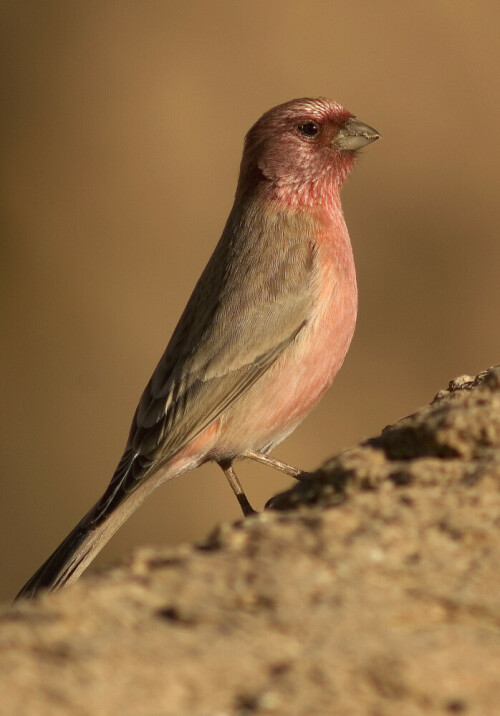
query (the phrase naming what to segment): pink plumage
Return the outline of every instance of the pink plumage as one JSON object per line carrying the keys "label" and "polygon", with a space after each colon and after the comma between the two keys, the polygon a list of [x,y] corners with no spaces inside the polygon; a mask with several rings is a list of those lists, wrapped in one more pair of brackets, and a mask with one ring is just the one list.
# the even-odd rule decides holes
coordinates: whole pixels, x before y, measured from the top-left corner
{"label": "pink plumage", "polygon": [[138,405],[124,454],[106,492],[23,588],[18,596],[32,596],[41,588],[56,589],[76,579],[121,524],[158,485],[213,459],[225,472],[246,516],[253,512],[235,474],[232,463],[243,456],[272,465],[300,479],[300,471],[268,456],[269,452],[295,428],[329,388],[343,362],[354,332],[357,309],[357,290],[354,260],[340,200],[340,188],[352,168],[357,150],[378,138],[379,134],[336,103],[322,98],[293,100],[267,111],[247,133],[234,204],[219,242],[195,288],[170,341]]}

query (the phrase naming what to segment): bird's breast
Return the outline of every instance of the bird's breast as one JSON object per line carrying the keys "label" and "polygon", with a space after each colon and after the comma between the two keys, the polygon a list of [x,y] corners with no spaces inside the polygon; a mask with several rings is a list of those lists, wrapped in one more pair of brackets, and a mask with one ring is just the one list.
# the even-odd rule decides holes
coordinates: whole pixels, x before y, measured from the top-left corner
{"label": "bird's breast", "polygon": [[348,235],[344,225],[345,231],[335,233],[335,241],[322,240],[317,242],[312,291],[314,296],[306,324],[293,343],[289,345],[267,372],[229,410],[221,426],[220,445],[224,451],[238,453],[249,447],[260,450],[269,449],[285,438],[302,420],[317,403],[331,385],[343,362],[353,336],[357,313],[357,286],[353,255]]}

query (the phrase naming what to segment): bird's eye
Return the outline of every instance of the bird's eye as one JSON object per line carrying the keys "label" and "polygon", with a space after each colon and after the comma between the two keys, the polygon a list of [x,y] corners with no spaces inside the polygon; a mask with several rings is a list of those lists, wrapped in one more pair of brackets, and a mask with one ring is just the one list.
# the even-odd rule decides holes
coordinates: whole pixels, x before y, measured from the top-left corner
{"label": "bird's eye", "polygon": [[319,125],[314,122],[307,122],[298,126],[298,129],[301,134],[309,138],[316,137],[319,133]]}

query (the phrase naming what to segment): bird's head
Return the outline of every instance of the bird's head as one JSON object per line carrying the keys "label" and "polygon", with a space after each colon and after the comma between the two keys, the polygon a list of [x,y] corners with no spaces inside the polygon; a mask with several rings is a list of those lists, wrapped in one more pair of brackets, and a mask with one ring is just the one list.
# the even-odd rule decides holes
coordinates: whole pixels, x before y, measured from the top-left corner
{"label": "bird's head", "polygon": [[275,107],[268,111],[255,123],[246,136],[237,193],[248,190],[262,182],[275,189],[283,197],[305,197],[319,192],[327,194],[339,189],[351,168],[358,150],[379,138],[377,131],[359,121],[348,111],[336,102],[322,98],[313,99],[303,98],[293,100]]}

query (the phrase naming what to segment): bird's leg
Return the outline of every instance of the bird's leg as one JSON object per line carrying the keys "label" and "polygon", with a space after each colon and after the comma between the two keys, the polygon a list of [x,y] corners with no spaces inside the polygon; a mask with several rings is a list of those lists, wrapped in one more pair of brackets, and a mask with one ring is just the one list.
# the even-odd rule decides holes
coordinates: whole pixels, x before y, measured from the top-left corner
{"label": "bird's leg", "polygon": [[241,454],[241,457],[246,457],[274,468],[298,480],[303,480],[307,473],[288,464],[270,457],[263,453],[250,449],[249,449]]}
{"label": "bird's leg", "polygon": [[235,473],[230,460],[225,460],[218,462],[218,464],[224,472],[231,487],[238,501],[244,516],[246,517],[253,514],[257,514],[255,510],[251,506]]}

